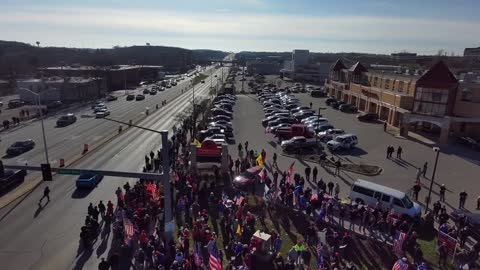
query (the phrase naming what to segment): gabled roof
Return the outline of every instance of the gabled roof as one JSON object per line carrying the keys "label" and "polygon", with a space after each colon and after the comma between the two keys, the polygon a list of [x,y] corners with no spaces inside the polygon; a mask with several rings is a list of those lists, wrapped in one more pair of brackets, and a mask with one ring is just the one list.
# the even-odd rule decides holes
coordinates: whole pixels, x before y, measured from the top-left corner
{"label": "gabled roof", "polygon": [[346,69],[346,67],[341,60],[342,59],[337,59],[331,67],[330,69],[334,71],[341,71],[342,69]]}
{"label": "gabled roof", "polygon": [[444,62],[440,60],[435,64],[420,77],[417,81],[416,85],[420,87],[443,88],[450,88],[456,85],[458,81]]}
{"label": "gabled roof", "polygon": [[359,62],[356,63],[352,66],[349,68],[350,73],[351,72],[356,73],[367,72],[368,70]]}

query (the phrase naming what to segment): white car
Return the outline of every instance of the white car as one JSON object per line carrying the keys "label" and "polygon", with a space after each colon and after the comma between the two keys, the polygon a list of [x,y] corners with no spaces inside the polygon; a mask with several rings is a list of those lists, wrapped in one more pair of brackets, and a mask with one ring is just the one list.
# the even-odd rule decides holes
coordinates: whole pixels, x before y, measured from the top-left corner
{"label": "white car", "polygon": [[340,135],[344,135],[345,133],[345,131],[341,129],[328,129],[328,130],[321,132],[318,133],[317,136],[320,140],[325,141],[329,141]]}
{"label": "white car", "polygon": [[356,135],[350,134],[345,134],[343,135],[337,136],[336,138],[327,142],[327,147],[332,151],[343,149],[350,149],[354,147],[358,144],[358,139]]}
{"label": "white car", "polygon": [[220,134],[216,133],[218,134],[213,134],[213,135],[206,138],[206,139],[210,139],[215,141],[216,140],[223,140],[225,143],[226,139],[226,138],[225,134]]}
{"label": "white car", "polygon": [[100,104],[94,107],[94,112],[96,113],[102,110],[106,110],[107,108],[104,104]]}
{"label": "white car", "polygon": [[99,110],[99,111],[95,113],[95,117],[98,118],[103,118],[109,115],[110,115],[110,111],[105,108],[106,109]]}

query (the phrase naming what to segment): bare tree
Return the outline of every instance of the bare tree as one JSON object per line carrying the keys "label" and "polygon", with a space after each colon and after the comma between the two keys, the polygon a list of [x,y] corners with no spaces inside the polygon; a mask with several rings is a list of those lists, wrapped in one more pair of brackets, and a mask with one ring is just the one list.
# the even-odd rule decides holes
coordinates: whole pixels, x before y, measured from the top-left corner
{"label": "bare tree", "polygon": [[148,42],[147,41],[146,46],[150,46],[150,43]]}
{"label": "bare tree", "polygon": [[37,48],[38,47],[40,46],[40,42],[38,41],[36,41]]}

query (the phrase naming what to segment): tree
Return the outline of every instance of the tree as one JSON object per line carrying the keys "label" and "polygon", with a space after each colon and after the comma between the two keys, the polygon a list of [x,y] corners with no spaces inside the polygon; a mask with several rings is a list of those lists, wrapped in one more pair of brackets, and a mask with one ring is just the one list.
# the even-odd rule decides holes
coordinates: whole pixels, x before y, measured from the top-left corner
{"label": "tree", "polygon": [[150,46],[150,43],[148,42],[147,41],[146,46]]}
{"label": "tree", "polygon": [[41,42],[37,41],[36,42],[37,47],[39,47],[40,43]]}

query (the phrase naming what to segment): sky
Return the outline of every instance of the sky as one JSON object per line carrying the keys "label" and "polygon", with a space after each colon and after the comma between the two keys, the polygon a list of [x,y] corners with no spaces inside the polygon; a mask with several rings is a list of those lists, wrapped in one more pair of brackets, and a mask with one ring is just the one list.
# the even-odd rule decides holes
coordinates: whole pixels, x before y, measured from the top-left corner
{"label": "sky", "polygon": [[290,51],[294,49],[308,49],[314,52],[353,52],[390,54],[394,52],[407,51],[422,54],[435,54],[442,49],[450,54],[462,55],[464,47],[480,47],[480,0],[336,0],[332,1],[316,0],[149,0],[0,0],[1,13],[0,20],[0,39],[34,44],[38,40],[41,46],[60,46],[86,48],[110,48],[114,46],[125,46],[150,44],[181,47],[191,49],[216,49],[226,51]]}

